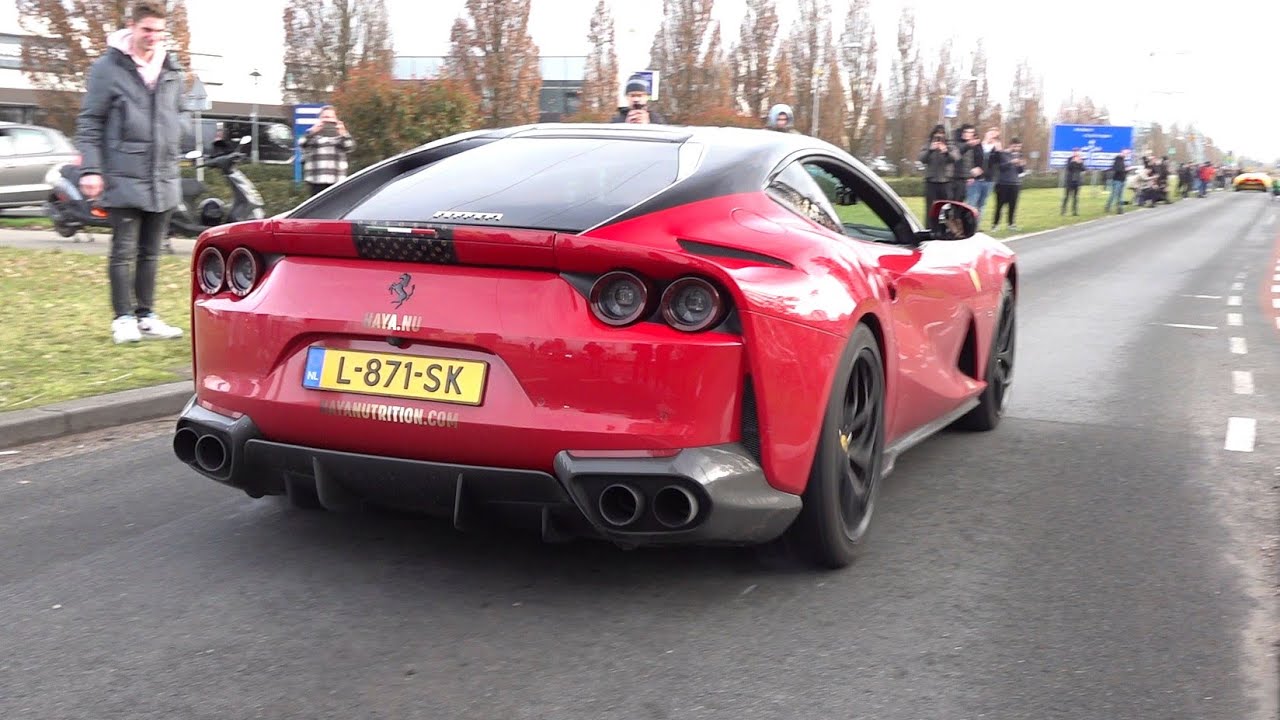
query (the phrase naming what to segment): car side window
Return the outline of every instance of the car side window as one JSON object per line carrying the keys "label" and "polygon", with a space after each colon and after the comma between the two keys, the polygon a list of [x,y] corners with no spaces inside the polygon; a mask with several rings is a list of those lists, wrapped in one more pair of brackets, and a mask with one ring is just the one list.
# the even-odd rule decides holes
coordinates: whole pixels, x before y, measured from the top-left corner
{"label": "car side window", "polygon": [[801,161],[791,163],[774,177],[766,189],[767,193],[778,202],[794,212],[819,224],[836,233],[842,233],[839,216],[830,199],[820,184]]}
{"label": "car side window", "polygon": [[15,128],[8,133],[12,139],[12,150],[14,155],[33,155],[48,154],[54,151],[53,143],[45,133],[33,129]]}
{"label": "car side window", "polygon": [[874,242],[895,243],[901,241],[896,231],[901,230],[902,217],[869,182],[859,176],[854,169],[830,159],[816,159],[806,160],[806,165],[836,208],[841,225],[841,233],[860,240]]}

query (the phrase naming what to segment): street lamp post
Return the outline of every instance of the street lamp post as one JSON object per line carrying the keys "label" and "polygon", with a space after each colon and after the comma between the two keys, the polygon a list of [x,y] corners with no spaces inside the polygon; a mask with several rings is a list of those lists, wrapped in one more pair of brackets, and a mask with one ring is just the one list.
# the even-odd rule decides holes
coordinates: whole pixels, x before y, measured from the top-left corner
{"label": "street lamp post", "polygon": [[254,95],[251,115],[252,149],[251,156],[253,164],[259,164],[258,123],[258,95],[257,91],[259,78],[261,77],[261,73],[255,68],[249,75],[253,78],[254,88]]}

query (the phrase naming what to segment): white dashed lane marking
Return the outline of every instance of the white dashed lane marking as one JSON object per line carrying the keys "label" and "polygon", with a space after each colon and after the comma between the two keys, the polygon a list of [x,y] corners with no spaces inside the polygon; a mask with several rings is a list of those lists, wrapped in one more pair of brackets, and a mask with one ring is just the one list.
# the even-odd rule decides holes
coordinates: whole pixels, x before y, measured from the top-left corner
{"label": "white dashed lane marking", "polygon": [[1230,337],[1230,349],[1233,354],[1242,355],[1247,353],[1247,344],[1245,338],[1239,337]]}
{"label": "white dashed lane marking", "polygon": [[1243,322],[1243,316],[1239,313],[1227,313],[1227,321],[1229,326],[1242,326]]}
{"label": "white dashed lane marking", "polygon": [[1228,423],[1224,447],[1226,451],[1242,452],[1253,452],[1256,434],[1256,421],[1252,418],[1230,417]]}
{"label": "white dashed lane marking", "polygon": [[1232,371],[1232,384],[1234,393],[1238,395],[1252,395],[1254,392],[1254,385],[1251,371]]}
{"label": "white dashed lane marking", "polygon": [[1243,282],[1234,282],[1231,288],[1234,291],[1241,291],[1244,287]]}
{"label": "white dashed lane marking", "polygon": [[1200,325],[1194,324],[1170,323],[1164,323],[1163,325],[1167,327],[1188,329],[1211,330],[1218,330],[1217,326]]}

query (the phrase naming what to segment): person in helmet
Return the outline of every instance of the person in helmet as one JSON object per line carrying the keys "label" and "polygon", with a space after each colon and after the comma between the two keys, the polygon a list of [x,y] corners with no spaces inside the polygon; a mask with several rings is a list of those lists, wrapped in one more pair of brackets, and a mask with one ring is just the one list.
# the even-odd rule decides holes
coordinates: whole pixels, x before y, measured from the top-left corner
{"label": "person in helmet", "polygon": [[792,123],[794,117],[791,107],[786,104],[780,103],[774,105],[769,112],[766,127],[768,129],[780,132],[797,132]]}

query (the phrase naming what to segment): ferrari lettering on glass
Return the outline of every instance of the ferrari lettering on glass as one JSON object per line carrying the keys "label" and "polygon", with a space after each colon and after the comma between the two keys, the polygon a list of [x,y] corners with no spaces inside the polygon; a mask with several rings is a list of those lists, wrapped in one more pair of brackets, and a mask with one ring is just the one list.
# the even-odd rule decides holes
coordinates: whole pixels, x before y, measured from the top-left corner
{"label": "ferrari lettering on glass", "polygon": [[[211,228],[196,241],[191,279],[194,394],[173,428],[173,453],[195,473],[256,498],[275,494],[302,508],[340,510],[356,499],[419,511],[466,528],[482,517],[512,523],[549,542],[576,537],[633,545],[756,545],[775,542],[823,568],[845,568],[864,544],[881,488],[903,452],[949,426],[991,431],[1001,423],[1013,387],[1019,269],[1014,251],[979,231],[976,209],[955,200],[937,202],[922,218],[879,177],[842,149],[806,135],[738,128],[558,123],[500,128],[446,137],[367,166],[360,176],[275,217]],[[261,271],[240,278],[231,259],[247,259]]]}

